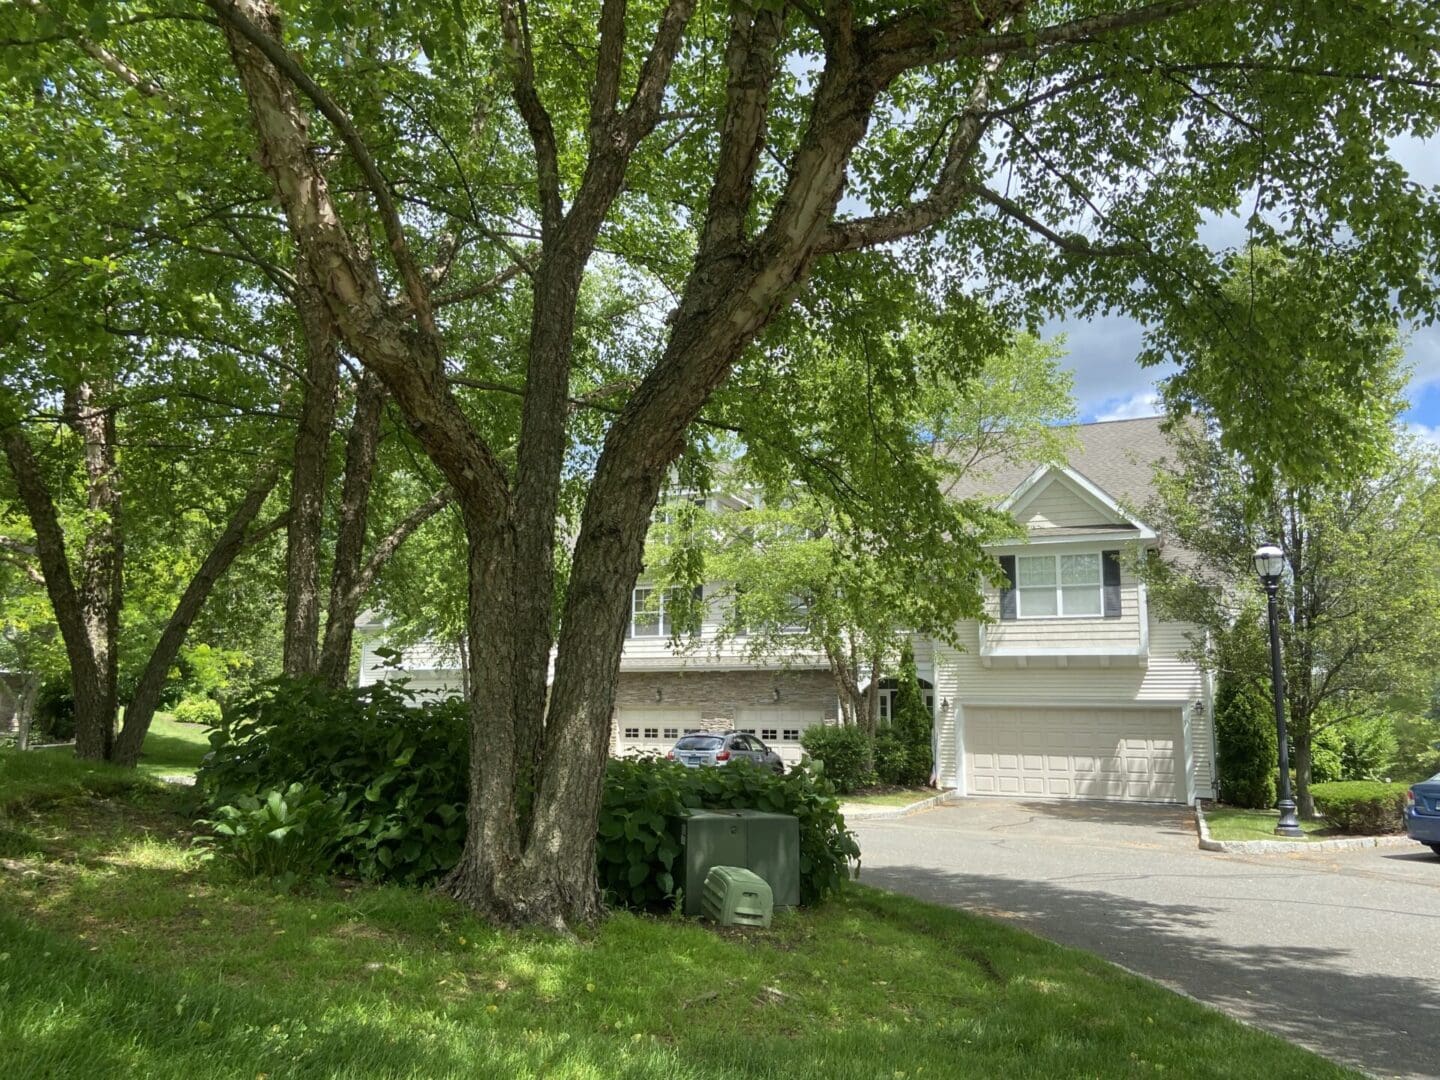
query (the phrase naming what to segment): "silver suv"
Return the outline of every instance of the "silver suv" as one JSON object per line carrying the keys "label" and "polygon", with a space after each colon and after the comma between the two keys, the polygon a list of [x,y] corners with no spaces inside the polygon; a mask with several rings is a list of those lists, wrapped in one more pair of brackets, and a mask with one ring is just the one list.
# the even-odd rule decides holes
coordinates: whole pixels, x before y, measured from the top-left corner
{"label": "silver suv", "polygon": [[726,765],[733,761],[744,760],[780,773],[786,769],[780,756],[754,735],[739,732],[727,733],[686,732],[666,755],[668,759],[690,767]]}

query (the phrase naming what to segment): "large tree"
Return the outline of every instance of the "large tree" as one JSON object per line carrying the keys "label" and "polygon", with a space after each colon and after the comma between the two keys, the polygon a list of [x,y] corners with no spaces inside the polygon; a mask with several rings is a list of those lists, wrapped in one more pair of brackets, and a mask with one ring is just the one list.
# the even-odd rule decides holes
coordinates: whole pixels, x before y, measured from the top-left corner
{"label": "large tree", "polygon": [[1280,627],[1285,680],[1285,704],[1300,813],[1314,816],[1310,784],[1317,735],[1346,721],[1384,713],[1398,700],[1422,697],[1433,685],[1434,658],[1440,654],[1440,458],[1421,444],[1401,441],[1367,475],[1343,485],[1291,485],[1272,476],[1262,497],[1255,494],[1253,474],[1236,452],[1225,449],[1217,431],[1188,428],[1177,433],[1179,448],[1172,472],[1163,478],[1153,516],[1185,554],[1178,559],[1152,566],[1149,575],[1155,604],[1170,616],[1194,624],[1193,654],[1226,679],[1269,701],[1270,683],[1264,598],[1251,561],[1258,544],[1277,541],[1285,549],[1288,566],[1280,587]]}
{"label": "large tree", "polygon": [[[145,56],[144,78],[187,89],[202,116],[216,116],[228,89],[213,63],[222,35],[254,126],[253,149],[345,348],[386,384],[413,435],[453,489],[467,538],[472,785],[468,843],[448,889],[501,920],[558,924],[595,915],[594,828],[626,612],[656,494],[708,404],[728,397],[748,436],[821,461],[829,448],[805,442],[807,403],[786,397],[795,375],[782,332],[793,317],[838,324],[884,285],[979,296],[1002,318],[1116,307],[1155,318],[1215,280],[1214,260],[1195,238],[1204,214],[1230,212],[1252,190],[1308,244],[1352,246],[1366,255],[1352,290],[1370,306],[1421,305],[1429,295],[1437,208],[1389,160],[1375,134],[1433,128],[1437,14],[1427,2],[1241,6],[1210,0],[1107,4],[986,0],[920,5],[627,3],[388,6],[297,2],[283,21],[273,0],[206,0],[206,16],[136,3],[106,26],[107,4],[75,0],[113,50]],[[627,275],[639,297],[654,299],[593,358],[574,349],[577,300],[588,270]],[[532,320],[516,354],[470,335],[485,283],[512,271]],[[575,456],[571,406],[612,410],[598,448]],[[579,469],[586,494],[567,560],[560,558],[562,491]],[[17,40],[64,36],[36,4],[5,18]],[[186,131],[221,155],[235,148],[219,120]],[[988,353],[996,336],[977,316],[973,354]],[[483,396],[517,395],[518,425]],[[621,370],[603,395],[591,377],[606,364]]]}

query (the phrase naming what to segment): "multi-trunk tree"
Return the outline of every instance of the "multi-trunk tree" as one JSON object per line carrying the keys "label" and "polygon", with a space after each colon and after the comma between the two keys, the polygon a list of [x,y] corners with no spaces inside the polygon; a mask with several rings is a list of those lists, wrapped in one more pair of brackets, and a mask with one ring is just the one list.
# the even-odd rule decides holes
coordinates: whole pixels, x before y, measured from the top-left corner
{"label": "multi-trunk tree", "polygon": [[[783,333],[792,318],[839,326],[886,288],[933,289],[975,310],[969,352],[984,356],[996,339],[981,310],[1006,318],[1117,307],[1154,319],[1218,276],[1196,233],[1205,214],[1230,212],[1252,191],[1263,208],[1286,207],[1291,230],[1313,246],[1350,245],[1366,255],[1354,292],[1372,307],[1426,302],[1436,205],[1390,164],[1374,134],[1432,128],[1437,13],[1425,2],[1245,7],[1205,0],[1105,5],[986,0],[920,5],[650,3],[389,7],[321,2],[278,7],[269,0],[206,0],[205,15],[137,4],[105,27],[106,5],[78,0],[66,9],[94,13],[112,51],[146,58],[142,77],[181,89],[167,68],[189,61],[184,91],[214,123],[184,133],[221,155],[240,145],[220,117],[231,88],[212,61],[228,57],[253,126],[251,148],[346,350],[385,384],[413,436],[452,488],[466,536],[473,772],[468,846],[447,887],[500,920],[560,924],[597,914],[593,833],[626,613],[655,499],[693,424],[727,395],[745,436],[787,446],[782,420],[805,406],[783,397],[795,372]],[[643,304],[592,356],[575,349],[577,299],[590,272],[622,276]],[[496,299],[526,305],[531,321],[516,349],[472,330]],[[574,529],[556,527],[564,490],[580,474],[585,498]],[[6,19],[20,40],[56,32],[34,9]],[[597,446],[578,436],[575,408],[611,415]],[[791,449],[823,460],[829,448],[791,438]],[[977,544],[963,532],[952,541],[962,555]]]}

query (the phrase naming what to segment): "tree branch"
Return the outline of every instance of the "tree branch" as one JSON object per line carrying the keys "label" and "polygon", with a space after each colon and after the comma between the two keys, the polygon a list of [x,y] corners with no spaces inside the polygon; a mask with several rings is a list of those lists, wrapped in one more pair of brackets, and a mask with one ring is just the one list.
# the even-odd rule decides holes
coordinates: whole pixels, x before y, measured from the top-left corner
{"label": "tree branch", "polygon": [[971,184],[965,189],[1052,243],[1067,254],[1090,257],[1141,257],[1149,253],[1147,248],[1142,244],[1128,243],[1098,245],[1077,234],[1062,234],[1036,219],[1015,202],[983,185]]}
{"label": "tree branch", "polygon": [[254,24],[237,6],[237,0],[204,0],[226,25],[258,51],[330,121],[360,168],[375,199],[389,247],[412,310],[427,333],[436,334],[427,287],[410,251],[389,182],[378,167],[350,117],[304,70],[278,40],[278,25],[268,32]]}
{"label": "tree branch", "polygon": [[535,155],[537,171],[537,190],[543,234],[548,236],[558,228],[563,218],[556,138],[552,121],[536,90],[534,62],[526,8],[523,0],[501,0],[499,7],[502,36],[511,72],[512,94],[529,132]]}

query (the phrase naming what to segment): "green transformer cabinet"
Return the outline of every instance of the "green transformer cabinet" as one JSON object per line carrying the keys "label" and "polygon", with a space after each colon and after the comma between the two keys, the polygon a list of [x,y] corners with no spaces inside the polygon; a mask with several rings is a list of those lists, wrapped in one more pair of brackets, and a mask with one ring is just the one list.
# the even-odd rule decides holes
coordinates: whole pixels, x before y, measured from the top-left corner
{"label": "green transformer cabinet", "polygon": [[775,909],[799,905],[800,856],[798,819],[790,815],[748,810],[691,810],[681,821],[682,864],[678,878],[684,893],[684,913],[692,916],[701,914],[705,880],[711,868],[717,866],[743,867],[752,871],[770,886]]}

